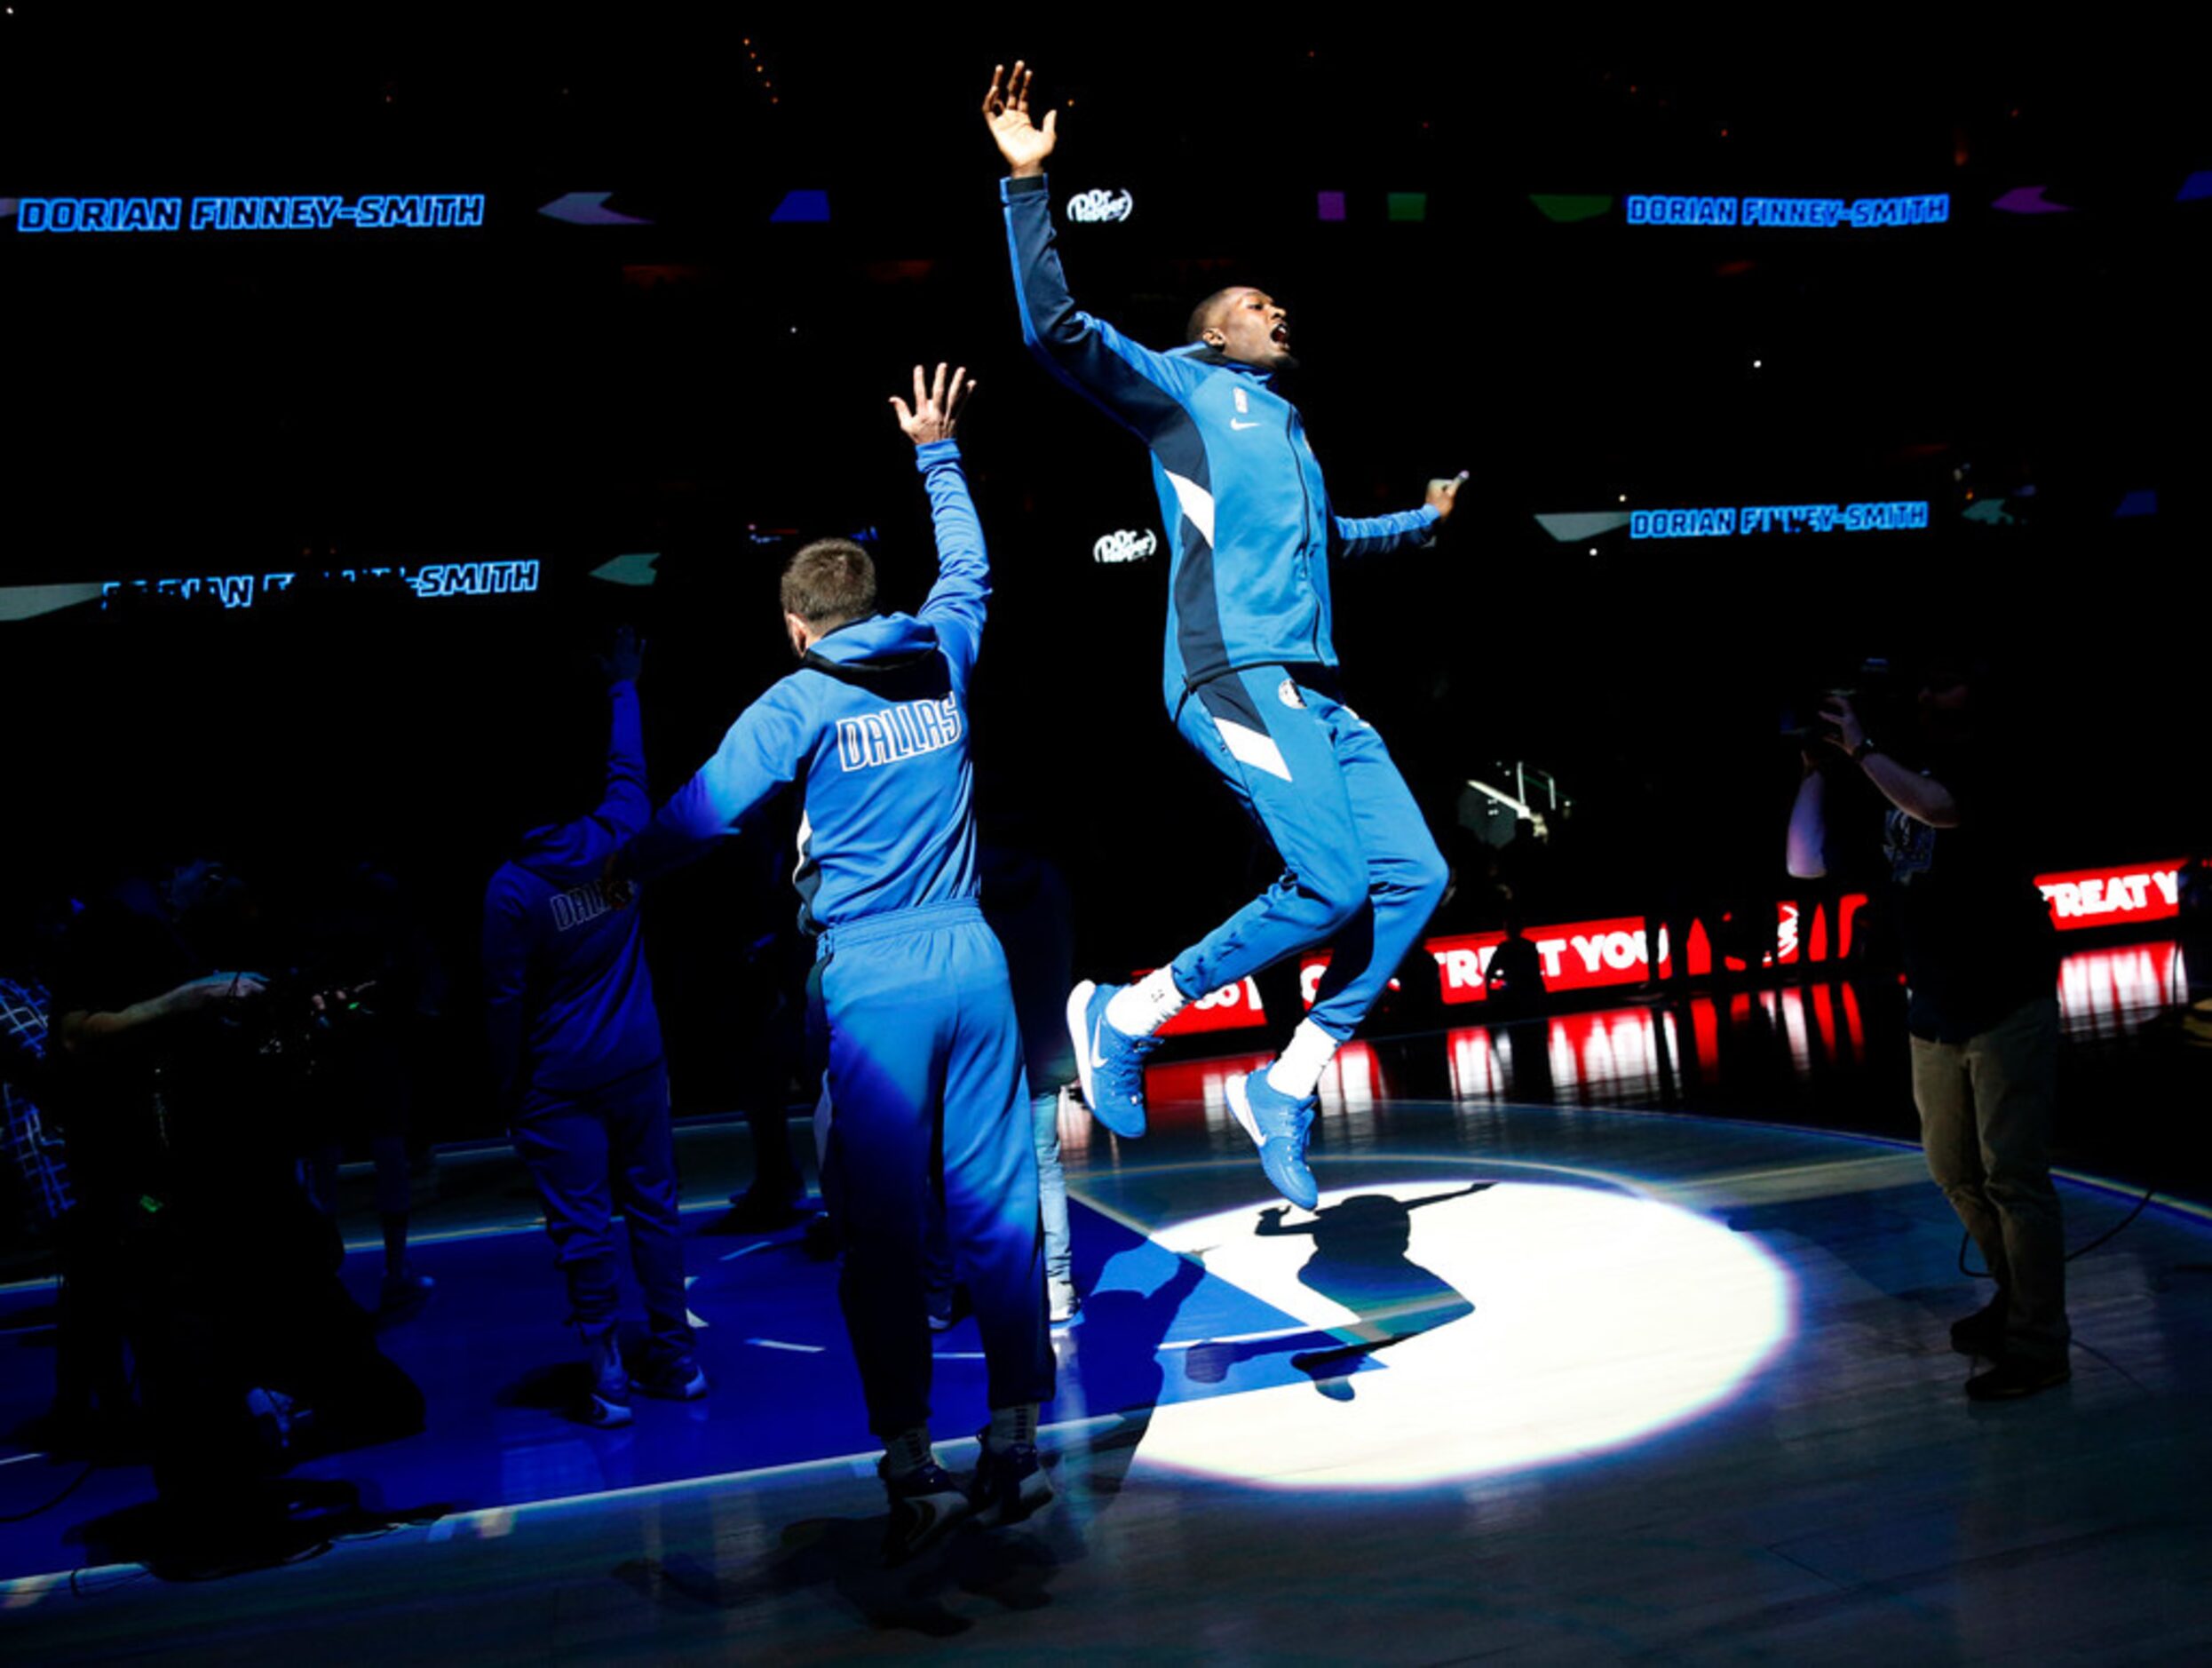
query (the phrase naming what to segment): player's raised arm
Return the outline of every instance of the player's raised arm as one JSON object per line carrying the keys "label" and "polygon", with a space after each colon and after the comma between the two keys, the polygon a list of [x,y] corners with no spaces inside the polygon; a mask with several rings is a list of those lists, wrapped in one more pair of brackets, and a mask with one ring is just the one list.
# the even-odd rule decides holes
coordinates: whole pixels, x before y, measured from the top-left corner
{"label": "player's raised arm", "polygon": [[990,590],[987,547],[965,480],[955,436],[963,409],[974,386],[963,366],[951,371],[940,361],[932,381],[919,364],[914,368],[913,406],[895,394],[890,401],[902,431],[916,446],[916,462],[930,496],[940,574],[917,616],[932,626],[963,675],[979,651]]}
{"label": "player's raised arm", "polygon": [[1174,409],[1173,394],[1196,381],[1195,369],[1132,341],[1109,324],[1077,308],[1070,296],[1055,245],[1043,163],[1057,147],[1056,112],[1047,112],[1041,126],[1030,119],[1032,70],[1018,60],[1010,76],[996,67],[983,104],[984,118],[1011,174],[1001,185],[1024,340],[1050,369],[1146,439]]}
{"label": "player's raised arm", "polygon": [[481,965],[487,1041],[495,1092],[495,1104],[503,1118],[512,1116],[522,1086],[527,1013],[529,929],[522,904],[503,870],[488,889],[481,934]]}
{"label": "player's raised arm", "polygon": [[593,814],[619,840],[635,834],[651,815],[637,681],[641,674],[644,644],[630,625],[617,626],[608,651],[599,659],[610,695],[610,731],[602,800]]}

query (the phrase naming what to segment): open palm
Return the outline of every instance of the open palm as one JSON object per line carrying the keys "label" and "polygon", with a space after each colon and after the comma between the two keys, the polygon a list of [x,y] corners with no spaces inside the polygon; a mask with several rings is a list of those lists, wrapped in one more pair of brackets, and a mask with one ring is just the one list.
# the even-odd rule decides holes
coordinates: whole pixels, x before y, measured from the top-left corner
{"label": "open palm", "polygon": [[1056,111],[1047,111],[1041,126],[1032,122],[1029,110],[1029,91],[1034,73],[1018,60],[1010,75],[997,65],[981,108],[993,138],[1014,175],[1038,173],[1056,145]]}
{"label": "open palm", "polygon": [[952,372],[948,387],[947,365],[940,361],[936,368],[933,384],[926,381],[923,366],[914,367],[914,401],[911,408],[897,395],[889,397],[901,429],[917,447],[954,438],[964,401],[975,385],[967,377],[964,366]]}

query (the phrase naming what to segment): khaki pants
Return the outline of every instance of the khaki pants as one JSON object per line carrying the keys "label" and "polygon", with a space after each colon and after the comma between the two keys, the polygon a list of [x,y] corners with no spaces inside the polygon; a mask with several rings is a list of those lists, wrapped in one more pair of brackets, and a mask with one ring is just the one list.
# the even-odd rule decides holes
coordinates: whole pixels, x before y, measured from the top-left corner
{"label": "khaki pants", "polygon": [[2030,1362],[2063,1361],[2070,1336],[2065,1305],[2065,1258],[2059,1202],[2049,1172],[2054,1124],[2057,1008],[2054,997],[2030,1002],[1961,1045],[1911,1038],[1913,1084],[1929,1169],[1978,1247],[2006,1301],[2007,1355]]}

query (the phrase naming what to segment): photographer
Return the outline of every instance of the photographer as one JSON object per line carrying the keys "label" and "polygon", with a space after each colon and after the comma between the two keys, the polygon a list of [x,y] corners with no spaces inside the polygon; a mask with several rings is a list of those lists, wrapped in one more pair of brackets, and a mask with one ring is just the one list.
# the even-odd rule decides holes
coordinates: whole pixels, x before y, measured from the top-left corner
{"label": "photographer", "polygon": [[234,948],[258,926],[250,892],[219,863],[195,858],[151,879],[131,878],[87,908],[62,939],[52,977],[52,1087],[85,1221],[72,1282],[115,1314],[131,1346],[158,1488],[174,1522],[210,1545],[230,1537],[249,1541],[281,1522],[281,1500],[240,1481],[315,1450],[377,1440],[420,1428],[423,1401],[410,1380],[377,1352],[369,1321],[337,1283],[338,1241],[297,1187],[285,1126],[321,1005],[303,991],[280,994],[260,973],[215,969],[209,949]]}
{"label": "photographer", "polygon": [[[2018,1398],[2064,1382],[2070,1377],[2060,1204],[2050,1178],[2057,1027],[2054,929],[2017,845],[2026,820],[2006,799],[2004,774],[1985,752],[1978,722],[1983,673],[1957,663],[1932,662],[1918,682],[1915,717],[1885,719],[1904,732],[1875,738],[1851,695],[1833,693],[1820,710],[1820,738],[1808,751],[1787,836],[1788,870],[1797,878],[1822,878],[1830,869],[1831,798],[1854,786],[1830,777],[1857,774],[1881,797],[1888,902],[1894,913],[1907,977],[1913,1082],[1929,1169],[1978,1248],[1998,1288],[1989,1306],[1952,1326],[1954,1348],[1995,1362],[1965,1384],[1975,1400]],[[1881,744],[1891,741],[1914,748],[1917,769]]]}

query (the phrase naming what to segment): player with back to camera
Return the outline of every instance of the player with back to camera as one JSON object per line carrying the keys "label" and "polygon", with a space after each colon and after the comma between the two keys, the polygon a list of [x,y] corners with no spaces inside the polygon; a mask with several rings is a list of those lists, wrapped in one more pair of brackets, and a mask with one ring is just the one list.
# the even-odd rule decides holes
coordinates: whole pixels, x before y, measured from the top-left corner
{"label": "player with back to camera", "polygon": [[[741,712],[714,754],[615,860],[616,878],[646,878],[694,858],[784,786],[797,783],[804,797],[799,878],[805,925],[817,934],[821,1013],[829,1040],[825,1099],[835,1108],[821,1164],[825,1199],[845,1244],[839,1291],[892,1509],[884,1551],[893,1563],[913,1556],[967,1517],[984,1528],[1027,1518],[1052,1497],[1035,1449],[1038,1406],[1054,1393],[1054,1369],[1046,1316],[1038,1180],[1021,1039],[1003,951],[981,915],[969,746],[969,692],[989,599],[987,556],[953,438],[968,384],[940,363],[931,384],[916,367],[913,405],[892,400],[930,493],[940,571],[918,615],[879,612],[869,552],[849,539],[818,540],[793,555],[781,580],[785,628],[802,664]],[[971,1292],[986,1355],[990,1418],[976,1476],[965,1490],[937,1463],[929,1434],[932,1354],[925,1291],[932,1219],[937,1219]]]}
{"label": "player with back to camera", "polygon": [[1171,555],[1164,691],[1171,719],[1267,833],[1285,867],[1274,886],[1169,963],[1129,986],[1078,983],[1067,1004],[1084,1095],[1099,1121],[1124,1138],[1146,1130],[1143,1065],[1165,1024],[1190,1001],[1307,949],[1331,943],[1333,957],[1312,1007],[1273,1064],[1230,1083],[1229,1101],[1278,1191],[1304,1209],[1319,1200],[1305,1154],[1322,1069],[1376,1002],[1443,896],[1449,872],[1411,794],[1377,734],[1344,703],[1332,637],[1328,560],[1426,544],[1453,508],[1460,480],[1431,481],[1422,509],[1362,520],[1335,516],[1297,409],[1278,390],[1278,377],[1294,369],[1286,308],[1258,288],[1237,285],[1206,297],[1190,314],[1185,345],[1165,353],[1145,347],[1074,305],[1056,252],[1043,166],[1055,149],[1057,110],[1031,121],[1030,70],[1018,60],[1011,75],[995,68],[982,112],[1011,175],[1001,183],[1025,341],[1055,375],[1093,400],[1148,446]]}

